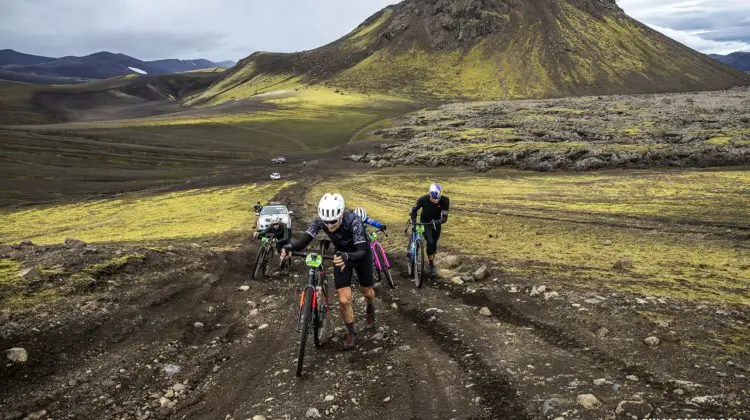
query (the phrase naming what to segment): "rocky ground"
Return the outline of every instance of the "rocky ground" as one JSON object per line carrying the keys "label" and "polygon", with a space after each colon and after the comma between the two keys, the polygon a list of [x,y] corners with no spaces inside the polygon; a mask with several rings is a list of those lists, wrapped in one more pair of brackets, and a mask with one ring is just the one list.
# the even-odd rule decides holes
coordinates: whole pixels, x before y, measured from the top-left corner
{"label": "rocky ground", "polygon": [[374,131],[387,143],[379,144],[366,153],[346,155],[346,159],[381,167],[405,165],[445,166],[469,166],[480,172],[502,166],[541,171],[566,170],[587,170],[603,168],[642,168],[662,166],[695,167],[746,165],[750,160],[750,88],[738,88],[729,91],[675,94],[593,97],[539,100],[452,104],[409,114],[395,123],[393,127]]}
{"label": "rocky ground", "polygon": [[[26,243],[0,249],[0,257],[20,263],[29,297],[64,283],[74,285],[57,290],[66,298],[35,309],[3,310],[0,319],[0,349],[5,351],[0,377],[0,419],[135,419],[168,418],[210,419],[385,418],[512,418],[583,419],[669,417],[742,417],[750,407],[750,394],[747,388],[750,360],[745,344],[750,318],[747,308],[711,305],[587,288],[558,287],[552,278],[515,278],[476,256],[441,254],[439,278],[419,290],[405,278],[399,257],[393,256],[397,289],[378,288],[378,328],[360,331],[357,349],[341,353],[342,324],[336,312],[328,343],[320,349],[309,347],[302,378],[294,377],[297,350],[296,317],[302,267],[297,262],[294,274],[257,281],[248,280],[256,245],[247,242],[228,246],[182,243],[153,247],[127,247],[116,244],[88,245],[72,239],[63,245],[43,246]],[[730,352],[709,345],[718,333],[735,334],[737,346]],[[1,285],[3,296],[19,292],[8,285]],[[356,304],[360,323],[364,305],[360,297]]]}

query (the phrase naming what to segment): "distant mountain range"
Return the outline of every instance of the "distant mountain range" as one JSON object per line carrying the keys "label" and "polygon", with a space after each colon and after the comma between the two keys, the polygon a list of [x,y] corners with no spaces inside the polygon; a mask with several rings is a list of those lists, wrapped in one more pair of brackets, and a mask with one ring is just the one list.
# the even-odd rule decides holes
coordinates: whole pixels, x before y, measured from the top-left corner
{"label": "distant mountain range", "polygon": [[710,54],[709,56],[715,59],[733,67],[742,71],[750,72],[750,52],[735,52],[728,55],[724,55]]}
{"label": "distant mountain range", "polygon": [[103,79],[131,74],[139,74],[158,75],[221,67],[226,68],[232,67],[235,63],[231,61],[213,62],[205,59],[189,60],[168,59],[149,61],[143,61],[126,55],[104,51],[81,57],[69,56],[58,58],[38,56],[22,53],[10,49],[0,50],[0,79],[30,83],[47,84],[79,83],[94,79]]}

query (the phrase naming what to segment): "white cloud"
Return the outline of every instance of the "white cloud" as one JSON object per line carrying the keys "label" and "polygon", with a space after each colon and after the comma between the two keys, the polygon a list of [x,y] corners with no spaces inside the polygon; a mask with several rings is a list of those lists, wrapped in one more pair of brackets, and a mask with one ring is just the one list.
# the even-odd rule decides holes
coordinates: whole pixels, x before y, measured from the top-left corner
{"label": "white cloud", "polygon": [[692,48],[705,53],[727,54],[736,51],[750,51],[750,0],[734,0],[730,1],[710,0],[619,0],[618,4],[631,16],[668,36]]}

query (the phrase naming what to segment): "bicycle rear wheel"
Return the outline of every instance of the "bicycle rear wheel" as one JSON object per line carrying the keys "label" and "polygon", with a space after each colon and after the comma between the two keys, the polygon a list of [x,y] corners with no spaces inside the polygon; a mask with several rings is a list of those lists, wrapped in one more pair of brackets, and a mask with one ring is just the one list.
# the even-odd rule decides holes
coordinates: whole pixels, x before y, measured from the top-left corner
{"label": "bicycle rear wheel", "polygon": [[420,240],[415,248],[414,275],[414,280],[417,288],[421,288],[423,286],[425,274],[425,267],[423,243]]}
{"label": "bicycle rear wheel", "polygon": [[265,248],[261,247],[258,252],[255,261],[253,268],[251,278],[255,280],[257,275],[259,277],[263,259],[265,254]]}
{"label": "bicycle rear wheel", "polygon": [[298,355],[296,375],[297,377],[301,376],[304,358],[312,312],[312,288],[308,287],[303,292],[303,300],[301,309],[300,324],[299,351]]}

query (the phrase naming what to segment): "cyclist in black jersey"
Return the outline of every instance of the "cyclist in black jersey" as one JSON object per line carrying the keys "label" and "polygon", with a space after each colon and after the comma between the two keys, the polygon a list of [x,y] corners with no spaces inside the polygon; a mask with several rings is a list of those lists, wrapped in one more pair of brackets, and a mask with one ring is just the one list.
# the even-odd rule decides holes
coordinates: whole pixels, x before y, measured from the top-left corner
{"label": "cyclist in black jersey", "polygon": [[366,316],[367,327],[375,326],[375,312],[374,303],[375,293],[373,287],[372,254],[369,244],[369,240],[365,233],[362,220],[353,212],[345,211],[345,203],[343,197],[339,194],[326,193],[319,202],[318,215],[312,222],[305,235],[299,239],[293,239],[291,243],[282,249],[282,259],[291,251],[300,251],[310,244],[321,230],[326,233],[335,247],[336,251],[333,262],[336,266],[334,273],[335,286],[337,290],[340,311],[348,330],[348,335],[344,342],[344,350],[354,349],[356,332],[354,325],[355,319],[352,304],[352,292],[351,288],[353,274],[356,269],[362,293],[367,301]]}
{"label": "cyclist in black jersey", "polygon": [[427,249],[426,253],[428,257],[430,269],[430,276],[437,276],[437,270],[434,264],[434,259],[437,249],[437,243],[439,239],[441,231],[441,225],[447,222],[450,203],[449,198],[442,194],[442,187],[438,184],[434,183],[429,188],[429,193],[419,198],[411,210],[410,216],[412,223],[416,223],[417,213],[421,208],[420,223],[430,223],[425,228],[424,236],[427,245]]}
{"label": "cyclist in black jersey", "polygon": [[266,229],[254,233],[253,238],[264,237],[272,233],[276,239],[276,250],[280,253],[283,246],[289,244],[291,237],[291,230],[282,220],[281,216],[277,215],[272,215],[271,218],[270,223]]}

